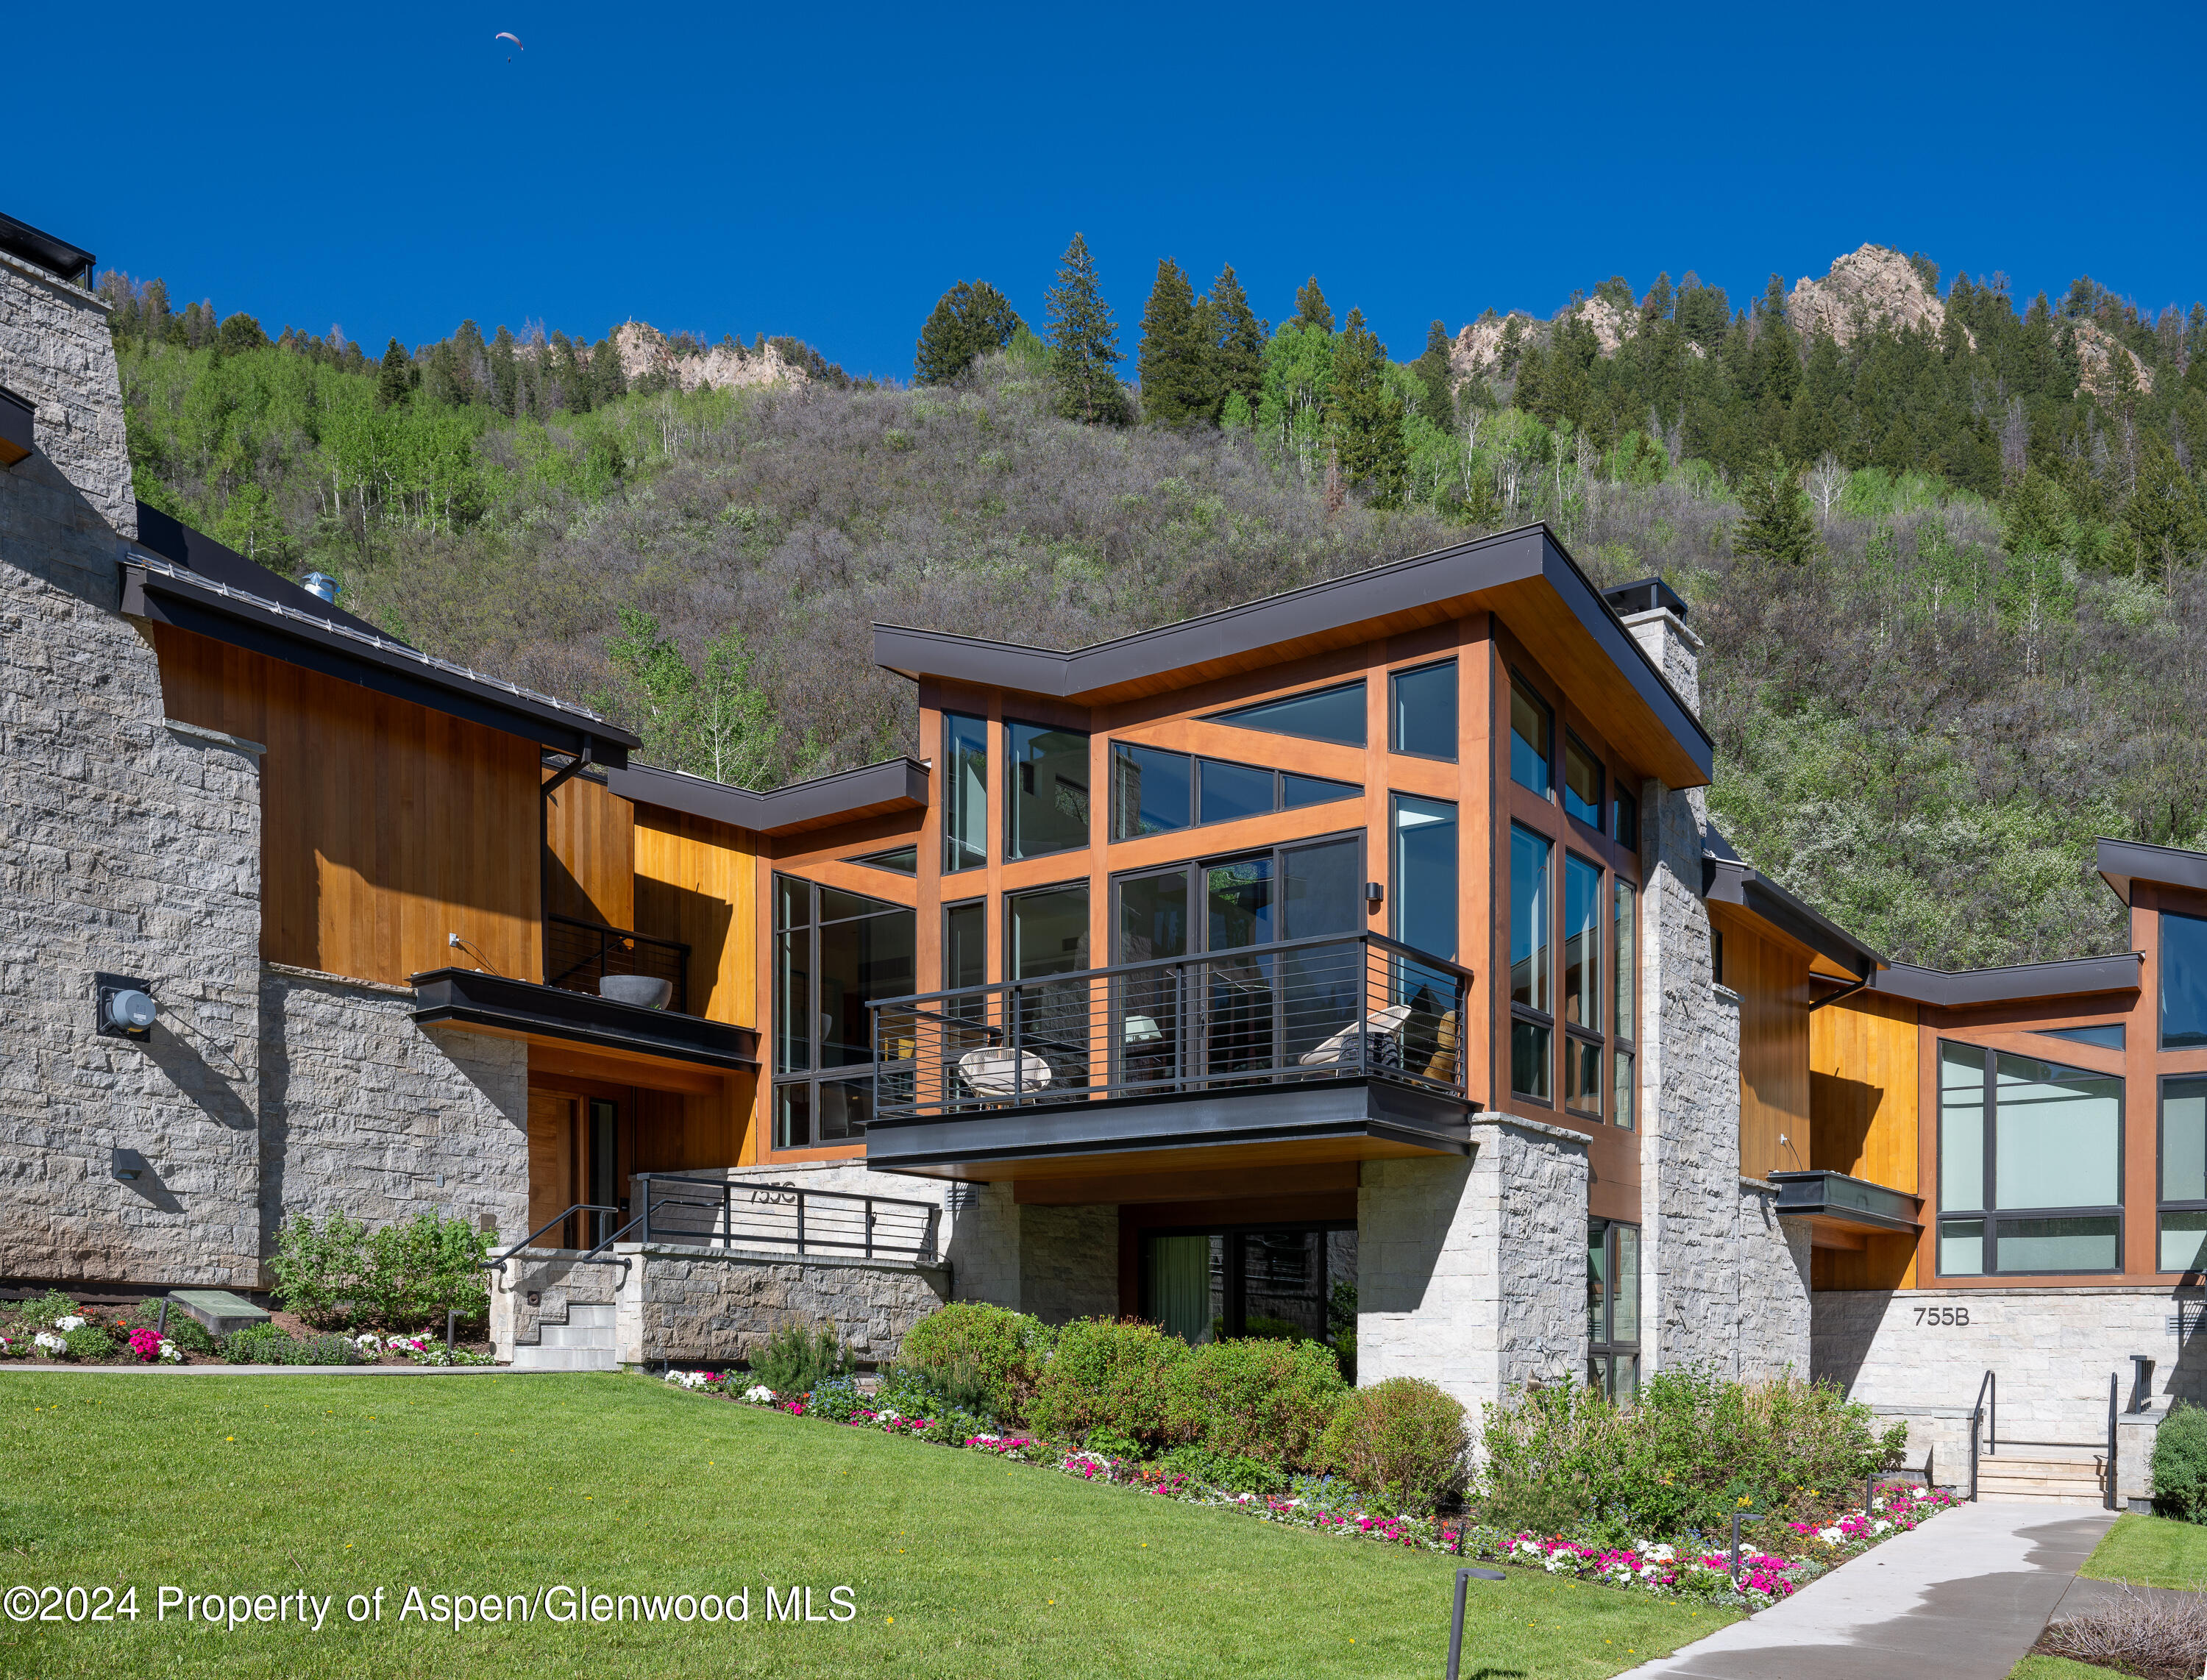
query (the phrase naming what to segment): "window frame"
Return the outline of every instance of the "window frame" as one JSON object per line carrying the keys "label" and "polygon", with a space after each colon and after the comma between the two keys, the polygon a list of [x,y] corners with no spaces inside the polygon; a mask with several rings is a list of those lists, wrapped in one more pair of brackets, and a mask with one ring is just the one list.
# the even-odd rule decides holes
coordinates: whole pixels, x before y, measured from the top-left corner
{"label": "window frame", "polygon": [[[1137,1313],[1147,1323],[1157,1323],[1148,1317],[1153,1276],[1150,1244],[1152,1240],[1193,1237],[1221,1240],[1224,1245],[1221,1282],[1221,1316],[1226,1329],[1222,1339],[1231,1340],[1246,1336],[1247,1288],[1246,1254],[1240,1243],[1247,1237],[1276,1235],[1316,1235],[1322,1237],[1359,1230],[1355,1219],[1274,1221],[1249,1223],[1207,1223],[1141,1226],[1130,1235],[1137,1247],[1135,1261]],[[1320,1311],[1330,1309],[1331,1297],[1322,1271]],[[1335,1345],[1331,1335],[1319,1344],[1330,1348]],[[1241,1330],[1234,1328],[1237,1318],[1241,1321]],[[1323,1268],[1324,1245],[1319,1247]]]}
{"label": "window frame", "polygon": [[1082,760],[1085,767],[1092,760],[1093,732],[1006,715],[1002,724],[1006,774],[1003,780],[1002,842],[1004,860],[1008,864],[1057,857],[1093,847],[1097,816],[1092,783],[1086,785],[1088,809],[1080,840],[1042,851],[1017,850],[1021,792],[1014,773],[1024,762],[1016,754],[1016,731],[1026,730],[1079,738],[1083,744]]}
{"label": "window frame", "polygon": [[[1590,992],[1598,1019],[1606,1016],[1603,984],[1610,977],[1601,960],[1604,948],[1613,942],[1613,929],[1606,925],[1605,909],[1613,908],[1604,886],[1613,879],[1613,873],[1601,862],[1565,846],[1558,874],[1562,884],[1558,909],[1564,939],[1558,941],[1556,973],[1557,1021],[1565,1043],[1564,1077],[1558,1091],[1558,1106],[1565,1112],[1600,1123],[1606,1117],[1607,1103],[1602,1075],[1606,1067],[1610,1035],[1605,1029],[1569,1020],[1564,1008],[1564,943],[1570,936],[1568,906],[1570,870],[1574,861],[1594,871],[1592,934],[1594,975]],[[1570,1098],[1570,1044],[1573,1042],[1593,1047],[1595,1056],[1592,1110],[1576,1104]]]}
{"label": "window frame", "polygon": [[[943,804],[942,872],[945,876],[987,867],[991,833],[986,810],[990,774],[989,719],[979,714],[944,709],[940,714],[942,726]],[[964,815],[965,790],[960,775],[962,765],[954,732],[959,724],[976,725],[981,762],[980,810],[977,830],[981,835],[980,856],[971,860],[960,861],[972,848],[954,829],[954,818]]]}
{"label": "window frame", "polygon": [[[1606,761],[1566,726],[1562,731],[1563,741],[1562,758],[1564,774],[1556,780],[1556,806],[1567,822],[1578,824],[1582,828],[1606,839],[1611,774]],[[1577,816],[1570,810],[1570,769],[1571,754],[1575,750],[1591,765],[1595,780],[1594,797],[1592,802],[1594,816],[1592,821]]]}
{"label": "window frame", "polygon": [[[2126,1077],[2005,1050],[1964,1038],[1941,1037],[1935,1040],[1932,1067],[1934,1163],[1931,1187],[1935,1205],[1929,1232],[1933,1274],[1938,1277],[1956,1279],[2043,1276],[2112,1276],[2123,1275],[2128,1223],[2124,1194],[2128,1151],[2128,1084]],[[1980,1102],[1982,1188],[1997,1199],[1998,1058],[2004,1055],[2115,1082],[2115,1181],[2118,1199],[2113,1204],[2010,1208],[1995,1205],[1972,1209],[1948,1209],[1942,1198],[1945,1152],[1943,1085],[1939,1081],[1946,1048],[1949,1043],[1980,1052],[1984,1059],[1983,1085]],[[2007,1270],[1998,1265],[2000,1226],[2004,1220],[2088,1218],[2114,1218],[2114,1264],[2110,1267]],[[1948,1272],[1941,1263],[1941,1237],[1947,1223],[1979,1223],[1982,1264],[1978,1270]],[[2156,1142],[2161,1121],[2156,1107]]]}
{"label": "window frame", "polygon": [[2168,1035],[2168,1011],[2172,989],[2169,978],[2169,923],[2174,920],[2194,924],[2207,930],[2207,916],[2158,907],[2156,911],[2156,990],[2155,1048],[2158,1053],[2181,1054],[2207,1049],[2207,1037],[2197,1042],[2171,1044]]}
{"label": "window frame", "polygon": [[[1516,997],[1514,951],[1505,958],[1511,972],[1510,1000],[1510,1048],[1509,1078],[1512,1099],[1537,1103],[1552,1109],[1558,1107],[1557,1020],[1553,1008],[1544,1012],[1531,1003],[1520,1003]],[[1560,985],[1555,943],[1560,911],[1556,901],[1557,856],[1561,849],[1557,838],[1514,819],[1508,825],[1510,840],[1509,930],[1513,948],[1518,918],[1517,890],[1519,881],[1516,861],[1516,835],[1519,831],[1539,840],[1546,849],[1541,869],[1545,909],[1541,918],[1546,924],[1546,959],[1548,968],[1547,989],[1552,1005]],[[1516,1080],[1515,1039],[1519,1025],[1539,1029],[1546,1034],[1546,1071],[1547,1089],[1546,1094],[1518,1089]]]}
{"label": "window frame", "polygon": [[[1640,882],[1629,881],[1612,869],[1607,872],[1608,934],[1612,946],[1612,1022],[1610,1051],[1610,1122],[1620,1131],[1638,1130],[1637,1037],[1642,965],[1639,942],[1642,911]],[[1627,930],[1618,910],[1629,894],[1632,912],[1630,949],[1631,967],[1630,988],[1624,984]],[[1626,1067],[1630,1069],[1630,1108],[1627,1111],[1618,1103]],[[1630,1000],[1630,1020],[1625,1019],[1624,1001]]]}
{"label": "window frame", "polygon": [[1270,725],[1247,721],[1244,714],[1265,708],[1353,689],[1359,691],[1361,705],[1369,706],[1368,677],[1361,675],[1351,679],[1323,683],[1199,715],[1196,720],[1301,740],[1309,740],[1362,750],[1370,750],[1368,720],[1360,712],[1359,738],[1353,741],[1283,729]]}
{"label": "window frame", "polygon": [[[1504,738],[1508,756],[1505,770],[1511,785],[1552,806],[1556,802],[1556,741],[1559,708],[1543,695],[1539,688],[1512,665],[1506,673],[1510,691],[1510,721]],[[1541,751],[1545,785],[1536,788],[1517,778],[1516,744],[1522,738],[1516,731],[1516,694],[1520,691],[1534,704],[1545,718],[1546,741]]]}
{"label": "window frame", "polygon": [[[1429,660],[1389,670],[1386,673],[1388,702],[1388,750],[1391,754],[1438,762],[1457,762],[1461,757],[1462,710],[1457,656],[1451,655],[1443,658]],[[1455,716],[1450,741],[1456,749],[1444,755],[1420,752],[1402,746],[1400,683],[1404,678],[1425,675],[1446,668],[1451,674],[1451,709]]]}
{"label": "window frame", "polygon": [[[774,924],[769,929],[770,973],[769,1036],[773,1061],[767,1119],[770,1150],[776,1152],[863,1146],[869,1121],[840,1138],[822,1139],[818,1134],[821,1085],[864,1083],[870,1099],[875,1075],[883,1065],[875,1059],[870,1041],[865,1062],[827,1068],[822,1065],[822,1032],[820,1022],[822,893],[834,892],[884,905],[884,910],[860,917],[835,918],[837,924],[900,913],[911,918],[913,970],[910,983],[918,985],[918,909],[788,871],[775,870],[769,900],[777,923],[780,889],[786,882],[805,888],[806,921],[787,928]],[[781,941],[787,934],[803,933],[807,947],[806,1067],[792,1070],[783,1064],[785,995],[781,982]],[[785,1142],[784,1092],[797,1086],[807,1087],[807,1139],[800,1143]]]}
{"label": "window frame", "polygon": [[[1587,1359],[1587,1381],[1615,1399],[1614,1372],[1619,1360],[1630,1360],[1633,1372],[1633,1393],[1636,1397],[1643,1336],[1639,1335],[1621,1342],[1615,1336],[1615,1318],[1618,1298],[1619,1233],[1629,1230],[1634,1233],[1635,1298],[1640,1320],[1645,1325],[1644,1229],[1639,1223],[1592,1217],[1587,1220],[1589,1250],[1597,1227],[1602,1238],[1604,1256],[1600,1335],[1596,1336],[1590,1324]],[[1608,1377],[1606,1383],[1597,1377],[1598,1371]]]}
{"label": "window frame", "polygon": [[[1314,810],[1364,797],[1366,784],[1341,782],[1302,770],[1229,760],[1215,756],[1154,746],[1148,743],[1109,738],[1108,741],[1111,805],[1108,816],[1110,846],[1160,837],[1295,811]],[[1121,834],[1119,754],[1122,748],[1179,757],[1187,762],[1190,820],[1187,824],[1148,834]],[[1270,810],[1206,821],[1202,816],[1202,765],[1213,762],[1233,768],[1269,774],[1274,784]],[[1287,781],[1289,777],[1339,786],[1344,791],[1337,798],[1292,806],[1286,803]]]}
{"label": "window frame", "polygon": [[2162,1265],[2162,1223],[2169,1212],[2207,1214],[2207,1199],[2169,1199],[2166,1196],[2167,1107],[2168,1086],[2174,1083],[2190,1083],[2207,1087],[2207,1073],[2160,1073],[2156,1079],[2156,1149],[2155,1172],[2154,1272],[2160,1276],[2198,1277],[2207,1268],[2201,1265],[2174,1271]]}

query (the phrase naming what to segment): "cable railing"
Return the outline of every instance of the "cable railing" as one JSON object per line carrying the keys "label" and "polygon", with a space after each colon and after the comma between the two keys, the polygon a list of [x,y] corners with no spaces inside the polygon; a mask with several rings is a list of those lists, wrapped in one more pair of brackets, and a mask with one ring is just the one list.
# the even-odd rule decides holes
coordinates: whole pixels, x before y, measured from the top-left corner
{"label": "cable railing", "polygon": [[547,984],[563,989],[595,994],[601,979],[613,975],[639,976],[668,982],[672,989],[667,1007],[673,1013],[687,1014],[686,983],[691,949],[687,944],[553,913],[545,918],[545,970]]}
{"label": "cable railing", "polygon": [[634,1241],[645,1243],[810,1255],[817,1254],[935,1262],[940,1253],[940,1205],[926,1201],[811,1188],[792,1184],[643,1173],[636,1176],[637,1199],[647,1208]]}
{"label": "cable railing", "polygon": [[874,1002],[875,1120],[957,1114],[1016,1106],[1372,1077],[1460,1097],[1465,1086],[1462,1042],[1470,971],[1394,940],[1370,933],[1289,941]]}

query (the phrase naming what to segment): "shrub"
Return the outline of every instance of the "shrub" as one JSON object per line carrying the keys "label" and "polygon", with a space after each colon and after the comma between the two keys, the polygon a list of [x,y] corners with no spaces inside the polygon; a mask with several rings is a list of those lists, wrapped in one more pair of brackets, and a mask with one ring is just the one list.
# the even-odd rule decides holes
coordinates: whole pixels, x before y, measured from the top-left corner
{"label": "shrub", "polygon": [[2154,1503],[2156,1511],[2166,1516],[2196,1523],[2207,1523],[2207,1410],[2180,1401],[2176,1403],[2156,1431],[2151,1467]]}
{"label": "shrub", "polygon": [[82,1309],[67,1294],[56,1290],[49,1290],[45,1294],[22,1302],[15,1310],[21,1319],[34,1329],[51,1329],[57,1318],[71,1316],[81,1316]]}
{"label": "shrub", "polygon": [[237,1364],[280,1364],[287,1362],[283,1355],[291,1344],[291,1338],[282,1330],[272,1323],[252,1324],[222,1338],[220,1351],[224,1361]]}
{"label": "shrub", "polygon": [[279,1226],[276,1253],[269,1264],[276,1279],[275,1297],[282,1306],[308,1324],[321,1329],[352,1329],[360,1320],[358,1303],[368,1294],[368,1226],[333,1208],[319,1225],[308,1216],[294,1216]]}
{"label": "shrub", "polygon": [[1217,1452],[1195,1445],[1181,1445],[1168,1451],[1157,1461],[1162,1468],[1187,1475],[1193,1482],[1233,1492],[1266,1495],[1285,1492],[1290,1479],[1275,1466],[1254,1458]]}
{"label": "shrub", "polygon": [[848,1374],[854,1367],[849,1348],[838,1341],[833,1325],[822,1325],[811,1335],[794,1324],[785,1324],[773,1332],[763,1347],[752,1353],[748,1362],[757,1380],[783,1396],[809,1393],[828,1380]]}
{"label": "shrub", "polygon": [[1384,1500],[1400,1513],[1430,1514],[1456,1498],[1465,1484],[1469,1440],[1462,1406],[1435,1384],[1419,1378],[1397,1378],[1347,1393],[1319,1446],[1321,1461],[1371,1497]]}
{"label": "shrub", "polygon": [[117,1354],[117,1343],[106,1331],[94,1325],[87,1324],[65,1334],[64,1338],[68,1347],[67,1358],[83,1363],[99,1363],[112,1360]]}
{"label": "shrub", "polygon": [[2143,1675],[2194,1675],[2207,1663],[2207,1599],[2194,1593],[2140,1593],[2126,1581],[2084,1614],[2054,1622],[2044,1632],[2037,1650],[2108,1670]]}
{"label": "shrub", "polygon": [[1172,1371],[1165,1398],[1165,1432],[1175,1441],[1200,1445],[1216,1455],[1253,1458],[1284,1469],[1307,1468],[1314,1461],[1317,1445],[1339,1406],[1345,1389],[1336,1358],[1323,1344],[1313,1341],[1259,1338],[1208,1343],[1196,1348]]}
{"label": "shrub", "polygon": [[166,1322],[166,1334],[179,1349],[195,1354],[211,1354],[216,1351],[216,1341],[212,1333],[195,1318],[181,1308],[172,1307]]}
{"label": "shrub", "polygon": [[1037,1318],[978,1301],[948,1303],[912,1327],[904,1338],[897,1357],[900,1366],[927,1375],[949,1400],[1008,1423],[1023,1421],[1052,1344],[1052,1331]]}
{"label": "shrub", "polygon": [[427,1211],[412,1221],[374,1230],[334,1209],[319,1224],[308,1217],[296,1216],[279,1227],[277,1254],[272,1261],[278,1303],[318,1329],[343,1329],[369,1325],[392,1331],[442,1328],[447,1309],[458,1309],[463,1320],[474,1324],[487,1318],[489,1296],[482,1266],[493,1238],[459,1217],[446,1219]]}
{"label": "shrub", "polygon": [[1846,1402],[1835,1385],[1809,1384],[1791,1376],[1751,1384],[1725,1379],[1702,1366],[1659,1372],[1643,1385],[1633,1407],[1620,1410],[1597,1391],[1574,1384],[1527,1392],[1513,1402],[1488,1408],[1481,1432],[1486,1462],[1481,1501],[1484,1521],[1550,1534],[1575,1522],[1610,1522],[1644,1533],[1674,1534],[1690,1528],[1713,1531],[1743,1502],[1765,1510],[1806,1489],[1845,1487],[1899,1462],[1906,1426],[1898,1424],[1881,1436],[1868,1407]]}
{"label": "shrub", "polygon": [[1165,1394],[1175,1371],[1190,1355],[1187,1343],[1143,1321],[1098,1318],[1079,1320],[1062,1328],[1026,1412],[1030,1426],[1055,1437],[1086,1439],[1092,1432],[1107,1432],[1147,1446],[1157,1444],[1165,1434]]}

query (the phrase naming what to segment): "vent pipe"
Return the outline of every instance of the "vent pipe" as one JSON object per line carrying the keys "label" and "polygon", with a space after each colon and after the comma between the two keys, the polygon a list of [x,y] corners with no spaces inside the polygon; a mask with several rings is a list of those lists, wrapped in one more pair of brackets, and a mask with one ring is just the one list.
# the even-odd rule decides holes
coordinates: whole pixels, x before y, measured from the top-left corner
{"label": "vent pipe", "polygon": [[336,578],[318,571],[308,573],[303,581],[303,586],[310,594],[326,603],[336,604],[340,585]]}

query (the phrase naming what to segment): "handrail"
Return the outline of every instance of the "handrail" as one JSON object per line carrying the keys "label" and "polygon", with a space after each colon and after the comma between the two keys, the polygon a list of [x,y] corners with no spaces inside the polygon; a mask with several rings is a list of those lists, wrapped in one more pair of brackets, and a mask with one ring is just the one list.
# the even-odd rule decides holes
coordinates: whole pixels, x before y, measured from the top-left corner
{"label": "handrail", "polygon": [[[932,1261],[938,1254],[941,1205],[928,1201],[834,1190],[814,1190],[798,1184],[695,1177],[681,1174],[637,1174],[647,1205],[642,1219],[642,1243],[708,1235],[715,1240],[705,1246],[736,1246],[735,1196],[739,1189],[748,1193],[756,1206],[762,1193],[778,1199],[769,1205],[794,1205],[794,1234],[769,1234],[752,1240],[767,1242],[792,1242],[800,1257],[816,1250],[853,1250],[871,1259],[885,1248],[892,1256],[907,1253],[921,1261]],[[818,1235],[807,1229],[808,1202],[855,1204],[859,1211],[861,1236],[857,1240]],[[715,1210],[718,1218],[711,1233],[675,1231],[655,1239],[649,1216],[669,1206]],[[906,1210],[920,1217],[923,1227],[909,1246],[876,1240],[877,1208]],[[695,1199],[672,1196],[652,1200],[653,1185],[688,1185],[712,1193]]]}
{"label": "handrail", "polygon": [[[687,943],[547,911],[546,917],[546,984],[568,989],[583,989],[568,983],[595,966],[601,976],[618,972],[635,972],[672,982],[673,994],[670,1005],[677,1013],[687,1013],[687,978],[692,948]],[[659,965],[616,972],[608,966],[612,952],[623,946],[633,948],[639,957],[646,949],[667,954]],[[572,930],[578,937],[567,942],[569,948],[561,954],[575,958],[556,973],[552,972],[552,929]]]}
{"label": "handrail", "polygon": [[617,1206],[580,1204],[571,1206],[541,1226],[501,1256],[481,1263],[486,1270],[505,1270],[507,1262],[522,1251],[533,1246],[538,1237],[577,1212],[617,1213],[619,1210]]}
{"label": "handrail", "polygon": [[[2111,1372],[2108,1383],[2108,1423],[2104,1439],[2084,1440],[2008,1437],[2009,1445],[2105,1450],[2105,1505],[2108,1510],[2119,1510],[2117,1486],[2118,1477],[2120,1373]],[[1983,1450],[1985,1456],[1997,1456],[1998,1439],[1996,1412],[1997,1386],[1995,1372],[1989,1370],[1982,1381],[1977,1403],[1971,1413],[1971,1500],[1977,1501],[1979,1473],[1979,1424],[1987,1421]]]}
{"label": "handrail", "polygon": [[1970,1499],[1973,1504],[1978,1500],[1979,1469],[1979,1425],[1988,1418],[1988,1396],[1990,1396],[1992,1431],[1985,1447],[1985,1456],[1996,1456],[1997,1445],[1996,1414],[1997,1390],[1995,1372],[1989,1369],[1983,1378],[1976,1403],[1971,1414],[1971,1469]]}

